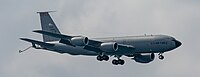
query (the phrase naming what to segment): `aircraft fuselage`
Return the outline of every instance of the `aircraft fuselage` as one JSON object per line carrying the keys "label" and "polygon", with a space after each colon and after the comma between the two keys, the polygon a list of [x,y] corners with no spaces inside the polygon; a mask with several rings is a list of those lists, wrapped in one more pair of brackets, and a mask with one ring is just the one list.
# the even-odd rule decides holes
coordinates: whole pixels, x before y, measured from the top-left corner
{"label": "aircraft fuselage", "polygon": [[[135,49],[131,50],[126,50],[126,49],[120,52],[117,51],[113,52],[105,52],[105,54],[110,55],[127,55],[139,53],[161,53],[169,51],[176,48],[180,46],[180,42],[175,39],[172,37],[164,35],[145,35],[143,36],[135,36],[117,37],[99,38],[94,38],[92,39],[97,40],[105,42],[115,42],[119,44],[122,44],[131,45],[135,47]],[[68,53],[72,55],[82,55],[95,56],[100,54],[95,52],[83,49],[83,47],[81,46],[76,46],[76,47],[60,43],[51,43],[56,45],[52,47],[44,47],[45,49],[58,52],[59,53]]]}

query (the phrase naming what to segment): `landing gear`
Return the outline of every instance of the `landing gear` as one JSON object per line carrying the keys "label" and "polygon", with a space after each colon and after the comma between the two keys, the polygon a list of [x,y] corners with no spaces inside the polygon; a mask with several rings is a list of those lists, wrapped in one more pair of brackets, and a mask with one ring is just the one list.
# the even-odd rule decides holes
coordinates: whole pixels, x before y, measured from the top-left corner
{"label": "landing gear", "polygon": [[119,65],[117,64],[124,65],[125,61],[119,58],[122,56],[114,56],[118,58],[113,60],[112,59],[112,64],[115,65]]}
{"label": "landing gear", "polygon": [[158,55],[160,56],[158,58],[161,60],[165,59],[164,58],[163,54],[162,56],[163,53],[159,53]]}
{"label": "landing gear", "polygon": [[116,60],[115,58],[112,62],[113,65],[118,65],[118,64],[122,65],[126,62],[124,60],[120,59]]}
{"label": "landing gear", "polygon": [[163,60],[164,58],[164,56],[163,55],[159,55],[159,59]]}
{"label": "landing gear", "polygon": [[102,60],[108,61],[109,59],[110,58],[106,55],[98,55],[97,58],[98,61],[104,61]]}
{"label": "landing gear", "polygon": [[[119,65],[117,64],[124,65],[125,61],[119,58],[122,56],[114,56],[118,58],[113,60],[112,59],[112,64],[115,65]],[[105,55],[99,55],[95,58],[99,61],[108,61],[109,60],[109,56]]]}

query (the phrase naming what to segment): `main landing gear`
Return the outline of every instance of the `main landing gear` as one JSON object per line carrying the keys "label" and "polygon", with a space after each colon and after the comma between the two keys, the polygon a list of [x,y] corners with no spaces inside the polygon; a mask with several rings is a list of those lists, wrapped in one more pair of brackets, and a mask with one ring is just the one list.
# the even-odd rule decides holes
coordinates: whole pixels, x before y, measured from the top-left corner
{"label": "main landing gear", "polygon": [[119,58],[122,56],[117,56],[117,59],[112,60],[112,64],[115,65],[119,65],[117,64],[124,65],[125,61]]}
{"label": "main landing gear", "polygon": [[121,59],[116,60],[115,58],[113,61],[112,59],[112,64],[115,65],[121,64],[119,65],[124,65],[125,61]]}
{"label": "main landing gear", "polygon": [[109,59],[110,58],[106,55],[98,55],[97,58],[98,61],[104,61],[102,60],[108,61]]}
{"label": "main landing gear", "polygon": [[158,58],[161,60],[165,59],[164,58],[163,53],[159,53],[158,55],[160,56]]}
{"label": "main landing gear", "polygon": [[[119,65],[124,65],[125,61],[119,58],[122,56],[114,56],[118,58],[113,60],[112,59],[112,64],[115,65],[121,64]],[[104,61],[102,60],[107,61],[109,60],[109,56],[105,55],[99,55],[95,58],[99,61]]]}

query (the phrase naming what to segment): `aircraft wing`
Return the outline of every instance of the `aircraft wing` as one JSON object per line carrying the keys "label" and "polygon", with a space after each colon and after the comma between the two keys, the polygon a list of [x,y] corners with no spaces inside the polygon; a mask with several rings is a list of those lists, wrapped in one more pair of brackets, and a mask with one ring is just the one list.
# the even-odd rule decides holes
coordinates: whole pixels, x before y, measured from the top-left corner
{"label": "aircraft wing", "polygon": [[33,44],[37,44],[41,46],[54,46],[54,44],[51,44],[43,42],[30,39],[26,38],[20,38],[20,39],[25,41],[30,42]]}
{"label": "aircraft wing", "polygon": [[[36,31],[32,31],[34,32],[46,35],[58,38],[62,39],[59,41],[65,41],[61,43],[64,43],[68,45],[73,46],[75,46],[71,44],[69,40],[74,37],[81,37],[79,36],[72,36],[60,34],[58,34],[46,31],[40,30],[34,30]],[[97,52],[104,52],[100,49],[98,48],[100,47],[103,42],[104,44],[104,42],[91,39],[89,39],[89,41],[88,45],[85,46],[84,49]],[[129,51],[135,49],[135,47],[130,45],[118,44],[119,50],[117,51]]]}
{"label": "aircraft wing", "polygon": [[135,47],[131,45],[119,44],[118,43],[119,51],[126,51],[124,50],[129,51],[135,49]]}
{"label": "aircraft wing", "polygon": [[[118,52],[128,52],[134,49],[136,49],[132,46],[120,44],[118,45],[119,49],[118,47]],[[84,49],[96,52],[98,53],[103,52],[105,51],[102,51],[99,47],[95,47],[90,45],[86,45],[84,48]]]}
{"label": "aircraft wing", "polygon": [[[58,38],[62,39],[59,41],[62,41],[66,44],[73,46],[72,43],[71,45],[69,40],[74,37],[81,37],[79,36],[72,36],[60,34],[50,32],[42,30],[34,30],[36,31],[32,31],[34,32],[46,35]],[[89,39],[89,44],[87,45],[90,45],[95,46],[95,47],[100,45],[102,42],[98,41],[92,40]]]}

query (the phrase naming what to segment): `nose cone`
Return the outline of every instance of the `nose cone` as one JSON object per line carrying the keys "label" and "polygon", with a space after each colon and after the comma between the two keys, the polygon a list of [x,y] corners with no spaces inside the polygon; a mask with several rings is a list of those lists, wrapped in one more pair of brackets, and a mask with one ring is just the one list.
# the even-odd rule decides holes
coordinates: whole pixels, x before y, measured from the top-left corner
{"label": "nose cone", "polygon": [[176,47],[178,47],[182,45],[182,43],[180,41],[174,40]]}

